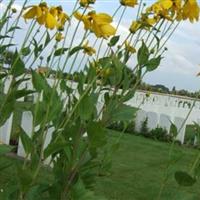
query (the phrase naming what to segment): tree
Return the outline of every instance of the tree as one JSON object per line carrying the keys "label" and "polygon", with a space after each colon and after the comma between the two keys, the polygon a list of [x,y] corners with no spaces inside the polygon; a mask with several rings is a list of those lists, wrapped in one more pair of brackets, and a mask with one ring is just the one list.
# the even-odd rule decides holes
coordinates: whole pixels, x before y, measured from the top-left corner
{"label": "tree", "polygon": [[176,87],[174,85],[172,89],[172,94],[176,94]]}

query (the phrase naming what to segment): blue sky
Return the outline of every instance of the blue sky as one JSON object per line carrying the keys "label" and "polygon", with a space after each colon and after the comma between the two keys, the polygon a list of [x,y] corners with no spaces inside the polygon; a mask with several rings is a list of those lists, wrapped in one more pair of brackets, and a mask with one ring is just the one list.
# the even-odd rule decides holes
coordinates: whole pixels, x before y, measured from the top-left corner
{"label": "blue sky", "polygon": [[[192,24],[188,22],[183,22],[178,28],[175,33],[167,44],[168,50],[165,54],[165,57],[162,62],[158,70],[152,72],[146,76],[144,80],[149,83],[154,84],[163,84],[171,88],[175,85],[177,89],[200,90],[200,77],[195,76],[200,70],[200,22]],[[112,14],[119,5],[118,0],[98,0],[94,7],[99,12],[106,12]],[[127,28],[128,28],[132,20],[135,19],[137,8],[133,9],[127,9],[127,10],[119,29],[119,34],[125,36]],[[62,5],[64,9],[68,12],[71,10],[75,1],[71,0],[55,1],[56,0],[46,1],[52,5]],[[24,1],[16,1],[16,6],[20,5]],[[36,0],[30,2],[30,4],[36,4],[40,2]],[[116,22],[119,17],[120,16],[116,16]],[[153,1],[143,1],[150,3]]]}

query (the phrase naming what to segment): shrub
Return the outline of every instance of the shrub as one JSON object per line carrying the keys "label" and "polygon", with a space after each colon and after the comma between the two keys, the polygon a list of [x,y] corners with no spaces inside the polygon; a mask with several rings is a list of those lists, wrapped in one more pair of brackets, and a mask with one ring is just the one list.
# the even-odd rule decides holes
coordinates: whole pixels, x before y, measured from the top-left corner
{"label": "shrub", "polygon": [[171,134],[168,134],[166,129],[159,127],[156,128],[150,131],[150,135],[151,135],[153,139],[161,141],[170,142],[174,139],[173,138]]}
{"label": "shrub", "polygon": [[111,124],[108,128],[116,131],[120,131],[120,132],[122,131],[129,134],[135,134],[135,121],[130,121],[125,123],[121,121],[117,122],[115,122]]}
{"label": "shrub", "polygon": [[143,136],[147,137],[151,137],[150,134],[148,127],[148,119],[147,116],[143,122],[142,120],[140,132]]}

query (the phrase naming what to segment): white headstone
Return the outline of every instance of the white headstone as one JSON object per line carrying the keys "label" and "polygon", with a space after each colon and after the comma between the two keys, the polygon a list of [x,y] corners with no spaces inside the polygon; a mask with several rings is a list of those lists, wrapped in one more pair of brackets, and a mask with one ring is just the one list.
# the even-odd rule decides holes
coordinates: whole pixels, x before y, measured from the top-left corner
{"label": "white headstone", "polygon": [[155,129],[158,125],[159,121],[159,115],[157,113],[153,112],[149,112],[147,113],[148,121],[148,126],[149,130]]}
{"label": "white headstone", "polygon": [[175,116],[174,123],[176,125],[178,132],[177,138],[175,139],[179,140],[183,145],[184,141],[185,135],[186,124],[184,124],[184,120],[186,120],[184,118],[176,117]]}
{"label": "white headstone", "polygon": [[12,127],[13,118],[13,114],[10,115],[10,116],[4,124],[4,125],[0,127],[0,141],[1,143],[9,145],[11,133]]}
{"label": "white headstone", "polygon": [[163,114],[160,115],[159,127],[160,127],[167,130],[167,133],[169,133],[171,124],[170,120],[171,122],[170,116]]}
{"label": "white headstone", "polygon": [[140,132],[142,123],[146,118],[147,116],[146,112],[142,110],[138,110],[137,113],[135,120],[135,130],[138,132]]}

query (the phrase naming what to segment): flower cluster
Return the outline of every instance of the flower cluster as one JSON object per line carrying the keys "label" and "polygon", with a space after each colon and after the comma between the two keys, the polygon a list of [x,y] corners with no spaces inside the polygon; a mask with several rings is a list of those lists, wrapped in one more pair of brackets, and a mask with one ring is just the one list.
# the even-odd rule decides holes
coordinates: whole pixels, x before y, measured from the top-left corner
{"label": "flower cluster", "polygon": [[159,0],[145,10],[147,11],[146,12],[141,14],[140,18],[136,21],[133,21],[129,29],[131,33],[135,33],[136,32],[140,29],[144,29],[148,30],[148,29],[156,24],[162,19],[172,21],[172,22],[176,20],[178,21],[190,19],[190,22],[198,21],[199,20],[200,12],[200,8],[197,2],[197,0]]}
{"label": "flower cluster", "polygon": [[83,44],[82,48],[83,46],[83,50],[84,54],[86,54],[90,56],[91,56],[96,53],[96,50],[87,44],[89,44],[89,42],[87,41]]}
{"label": "flower cluster", "polygon": [[125,41],[125,50],[129,53],[134,54],[136,51],[136,49],[127,41]]}
{"label": "flower cluster", "polygon": [[191,22],[198,21],[199,19],[200,10],[197,0],[159,0],[147,9],[147,12],[155,15],[158,20],[161,18],[164,18],[168,20],[176,20],[180,21],[181,20],[185,20],[189,19]]}
{"label": "flower cluster", "polygon": [[25,20],[34,19],[41,25],[45,25],[46,28],[51,29],[57,28],[62,30],[66,22],[69,18],[67,14],[64,12],[63,11],[61,6],[49,8],[46,3],[41,3],[38,5],[31,6],[27,8],[28,10],[23,16]]}
{"label": "flower cluster", "polygon": [[94,4],[96,0],[80,0],[80,6],[84,7],[88,7],[90,3],[91,4]]}
{"label": "flower cluster", "polygon": [[137,6],[137,0],[122,0],[120,1],[121,5],[131,7],[135,7],[136,4]]}
{"label": "flower cluster", "polygon": [[102,38],[107,38],[110,36],[115,35],[116,31],[116,30],[111,24],[113,20],[111,16],[105,13],[97,13],[94,11],[92,11],[85,15],[84,15],[79,12],[77,12],[74,14],[75,18],[83,22],[85,30],[88,30],[92,32],[99,38],[104,37]]}

